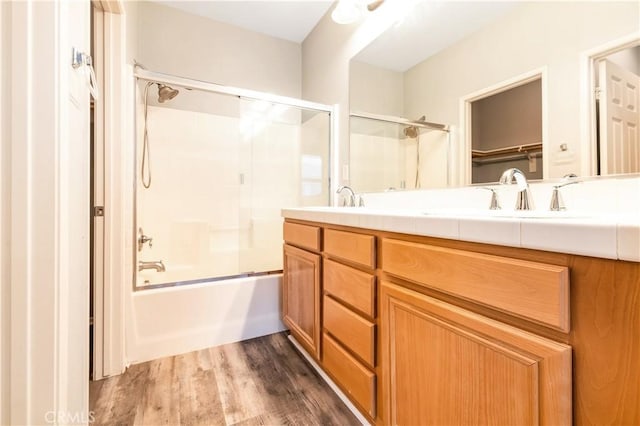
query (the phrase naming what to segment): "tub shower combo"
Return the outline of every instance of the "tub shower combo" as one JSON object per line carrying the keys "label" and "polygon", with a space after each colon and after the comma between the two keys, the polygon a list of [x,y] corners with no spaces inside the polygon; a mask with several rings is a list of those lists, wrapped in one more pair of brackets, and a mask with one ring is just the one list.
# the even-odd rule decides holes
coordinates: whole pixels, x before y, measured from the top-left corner
{"label": "tub shower combo", "polygon": [[300,100],[153,72],[136,65],[136,151],[134,241],[134,272],[127,346],[134,363],[276,332],[285,329],[280,320],[280,294],[282,262],[282,207],[330,205],[329,181],[333,120],[332,107]]}

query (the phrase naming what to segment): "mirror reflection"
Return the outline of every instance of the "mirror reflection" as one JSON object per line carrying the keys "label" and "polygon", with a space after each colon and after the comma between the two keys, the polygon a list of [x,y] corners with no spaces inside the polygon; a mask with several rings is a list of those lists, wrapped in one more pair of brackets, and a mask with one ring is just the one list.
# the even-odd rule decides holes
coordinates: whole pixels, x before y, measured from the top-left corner
{"label": "mirror reflection", "polygon": [[[432,168],[422,171],[421,188],[497,181],[500,172],[509,167],[518,167],[531,178],[558,178],[570,173],[581,175],[632,173],[640,172],[638,82],[640,71],[640,5],[636,2],[456,2],[420,1],[402,23],[391,28],[352,59],[350,66],[350,108],[352,112],[377,114],[411,120],[424,116],[426,121],[450,126],[445,149],[435,150],[449,154],[431,160],[441,167],[431,176]],[[420,152],[402,133],[402,126],[397,130],[396,147],[397,158],[386,155],[363,156],[365,141],[375,130],[366,130],[351,118],[351,185],[358,190],[377,190],[411,188],[409,176],[416,171],[408,167],[392,182],[373,179],[371,174],[359,174],[359,169],[382,170],[390,163],[417,164],[417,156],[429,148],[421,133]],[[520,103],[510,95],[533,90]],[[381,142],[369,137],[372,144]]]}
{"label": "mirror reflection", "polygon": [[446,126],[426,122],[424,116],[416,120],[405,120],[401,118],[359,113],[352,113],[350,120],[350,150],[351,180],[360,192],[373,192],[382,190],[415,189],[446,186],[448,182],[449,164],[449,132]]}

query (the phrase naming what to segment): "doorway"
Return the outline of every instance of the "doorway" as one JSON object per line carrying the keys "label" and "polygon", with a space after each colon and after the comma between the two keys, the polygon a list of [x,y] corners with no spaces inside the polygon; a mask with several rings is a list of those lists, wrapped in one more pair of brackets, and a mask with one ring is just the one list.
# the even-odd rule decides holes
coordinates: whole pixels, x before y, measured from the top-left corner
{"label": "doorway", "polygon": [[472,146],[472,183],[497,182],[504,170],[515,167],[523,171],[528,180],[542,178],[542,102],[541,81],[539,78],[472,102],[471,132]]}
{"label": "doorway", "polygon": [[544,124],[544,71],[537,71],[502,83],[469,96],[465,99],[466,145],[466,161],[469,165],[470,183],[476,184],[497,182],[504,170],[515,167],[523,171],[527,179],[542,179],[544,175],[543,141],[545,132]]}
{"label": "doorway", "polygon": [[640,45],[636,44],[594,58],[594,77],[593,81],[595,97],[595,113],[597,168],[597,175],[603,175],[633,173],[640,172],[640,69]]}

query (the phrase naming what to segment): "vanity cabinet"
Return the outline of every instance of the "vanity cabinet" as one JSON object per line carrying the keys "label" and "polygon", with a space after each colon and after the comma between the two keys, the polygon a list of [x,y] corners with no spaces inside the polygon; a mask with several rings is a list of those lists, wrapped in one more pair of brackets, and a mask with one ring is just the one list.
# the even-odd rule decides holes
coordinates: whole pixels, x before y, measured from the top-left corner
{"label": "vanity cabinet", "polygon": [[320,359],[321,332],[320,313],[321,281],[321,257],[319,253],[321,245],[321,229],[317,227],[297,224],[284,223],[284,246],[283,261],[284,265],[282,299],[282,317],[284,322],[301,345],[316,359]]}
{"label": "vanity cabinet", "polygon": [[[295,336],[363,414],[374,424],[547,424],[551,425],[640,424],[640,263],[428,237],[288,219],[285,223],[285,263],[284,318]],[[299,273],[301,293],[291,291]],[[306,235],[304,244],[291,234]]]}

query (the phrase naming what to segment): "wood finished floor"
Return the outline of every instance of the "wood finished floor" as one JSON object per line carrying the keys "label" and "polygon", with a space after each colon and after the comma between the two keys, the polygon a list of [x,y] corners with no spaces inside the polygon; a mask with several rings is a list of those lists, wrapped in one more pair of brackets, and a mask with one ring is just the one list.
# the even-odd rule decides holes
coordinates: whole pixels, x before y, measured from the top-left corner
{"label": "wood finished floor", "polygon": [[283,332],[258,338],[134,365],[122,375],[90,383],[90,410],[94,411],[95,424],[124,425],[358,425],[358,421],[327,385],[294,348]]}

